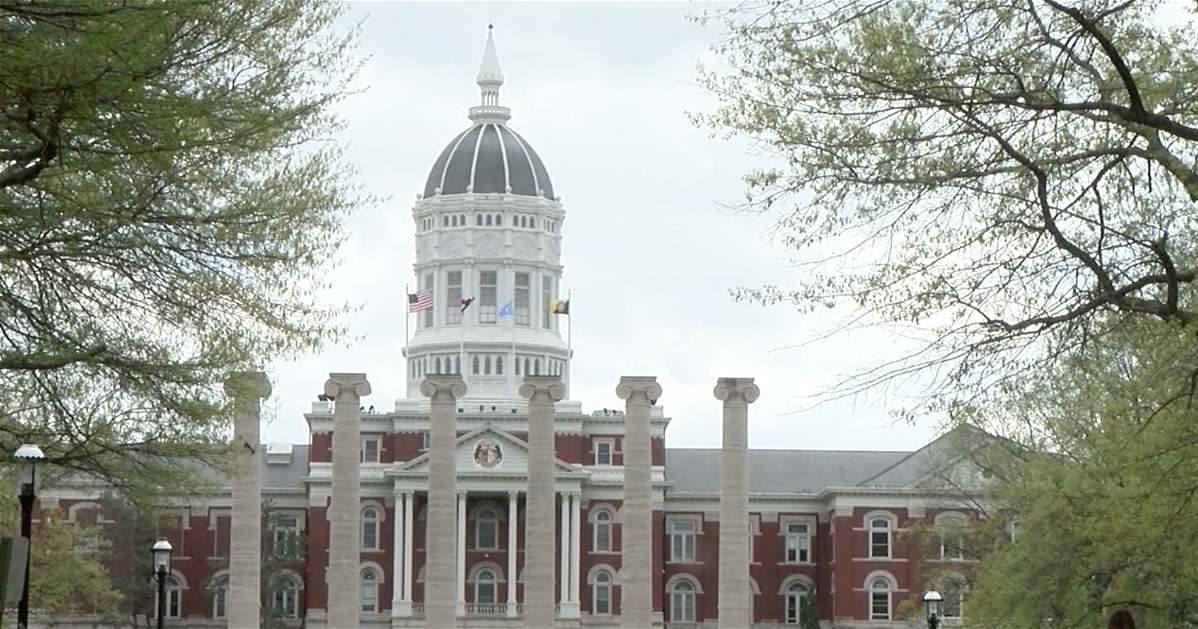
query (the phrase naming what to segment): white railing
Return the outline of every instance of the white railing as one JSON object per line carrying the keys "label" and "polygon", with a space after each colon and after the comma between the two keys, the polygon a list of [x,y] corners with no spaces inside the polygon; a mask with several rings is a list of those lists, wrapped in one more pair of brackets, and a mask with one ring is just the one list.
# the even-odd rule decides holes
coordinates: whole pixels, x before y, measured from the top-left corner
{"label": "white railing", "polygon": [[425,603],[411,603],[412,615],[415,617],[424,617],[425,613]]}
{"label": "white railing", "polygon": [[495,616],[506,616],[507,612],[507,603],[465,603],[465,616],[484,616],[488,617]]}

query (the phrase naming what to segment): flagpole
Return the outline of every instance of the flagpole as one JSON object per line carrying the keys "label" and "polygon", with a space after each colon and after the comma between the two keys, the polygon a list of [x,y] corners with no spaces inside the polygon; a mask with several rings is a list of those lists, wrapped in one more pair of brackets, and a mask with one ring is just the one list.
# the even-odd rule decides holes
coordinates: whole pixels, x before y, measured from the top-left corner
{"label": "flagpole", "polygon": [[408,348],[410,332],[410,286],[405,283],[405,302],[404,306],[405,320],[405,338],[403,348],[403,355],[405,359],[405,363],[409,366],[407,368],[408,381],[412,380],[412,375],[410,369],[411,362],[408,356]]}
{"label": "flagpole", "polygon": [[[569,399],[570,389],[570,378],[572,371],[572,325],[573,315],[567,312],[567,340],[568,350],[565,373],[565,390],[567,399]],[[569,309],[572,296],[572,291],[567,290],[567,304]]]}
{"label": "flagpole", "polygon": [[509,379],[509,388],[510,396],[514,398],[518,395],[517,381],[515,377],[516,369],[516,327],[513,316],[511,343],[511,368],[508,375]]}

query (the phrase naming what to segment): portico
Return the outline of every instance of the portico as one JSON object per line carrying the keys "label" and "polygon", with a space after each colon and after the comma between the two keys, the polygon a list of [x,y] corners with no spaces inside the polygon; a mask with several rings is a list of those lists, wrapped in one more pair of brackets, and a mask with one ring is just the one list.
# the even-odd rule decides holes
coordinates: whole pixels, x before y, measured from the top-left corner
{"label": "portico", "polygon": [[[455,532],[456,544],[455,586],[457,617],[518,618],[523,617],[523,587],[525,512],[527,496],[527,446],[523,441],[489,424],[459,437],[455,457],[458,461]],[[396,503],[394,525],[395,540],[392,618],[424,618],[425,599],[422,577],[426,554],[424,529],[428,494],[427,456],[423,456],[384,472],[393,481]],[[578,618],[581,582],[582,488],[589,472],[555,459],[554,483],[560,561],[555,616],[562,619]]]}

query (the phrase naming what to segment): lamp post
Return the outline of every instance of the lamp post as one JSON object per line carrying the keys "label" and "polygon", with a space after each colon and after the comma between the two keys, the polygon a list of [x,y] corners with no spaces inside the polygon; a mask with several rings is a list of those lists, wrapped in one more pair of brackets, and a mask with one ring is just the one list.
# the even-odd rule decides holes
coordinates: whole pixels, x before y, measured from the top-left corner
{"label": "lamp post", "polygon": [[30,579],[29,568],[31,563],[30,558],[32,554],[31,541],[32,513],[36,495],[37,467],[45,458],[43,451],[37,446],[32,444],[22,444],[14,454],[18,464],[18,493],[21,509],[21,536],[30,540],[30,550],[27,556],[26,571],[22,595],[18,605],[18,629],[27,629],[29,620],[29,583]]}
{"label": "lamp post", "polygon": [[926,614],[928,629],[938,629],[940,622],[940,603],[944,600],[941,594],[934,590],[926,592],[923,598],[926,608]]}
{"label": "lamp post", "polygon": [[151,547],[154,567],[157,580],[157,629],[164,629],[166,612],[166,581],[169,571],[172,547],[168,540],[160,538]]}

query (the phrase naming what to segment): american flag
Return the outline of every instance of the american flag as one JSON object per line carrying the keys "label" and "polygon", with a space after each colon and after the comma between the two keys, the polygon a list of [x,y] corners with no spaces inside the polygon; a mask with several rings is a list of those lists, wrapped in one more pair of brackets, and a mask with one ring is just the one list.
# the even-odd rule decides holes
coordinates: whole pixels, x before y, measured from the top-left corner
{"label": "american flag", "polygon": [[409,313],[420,312],[432,308],[433,302],[432,291],[420,291],[415,294],[408,294],[408,301]]}

